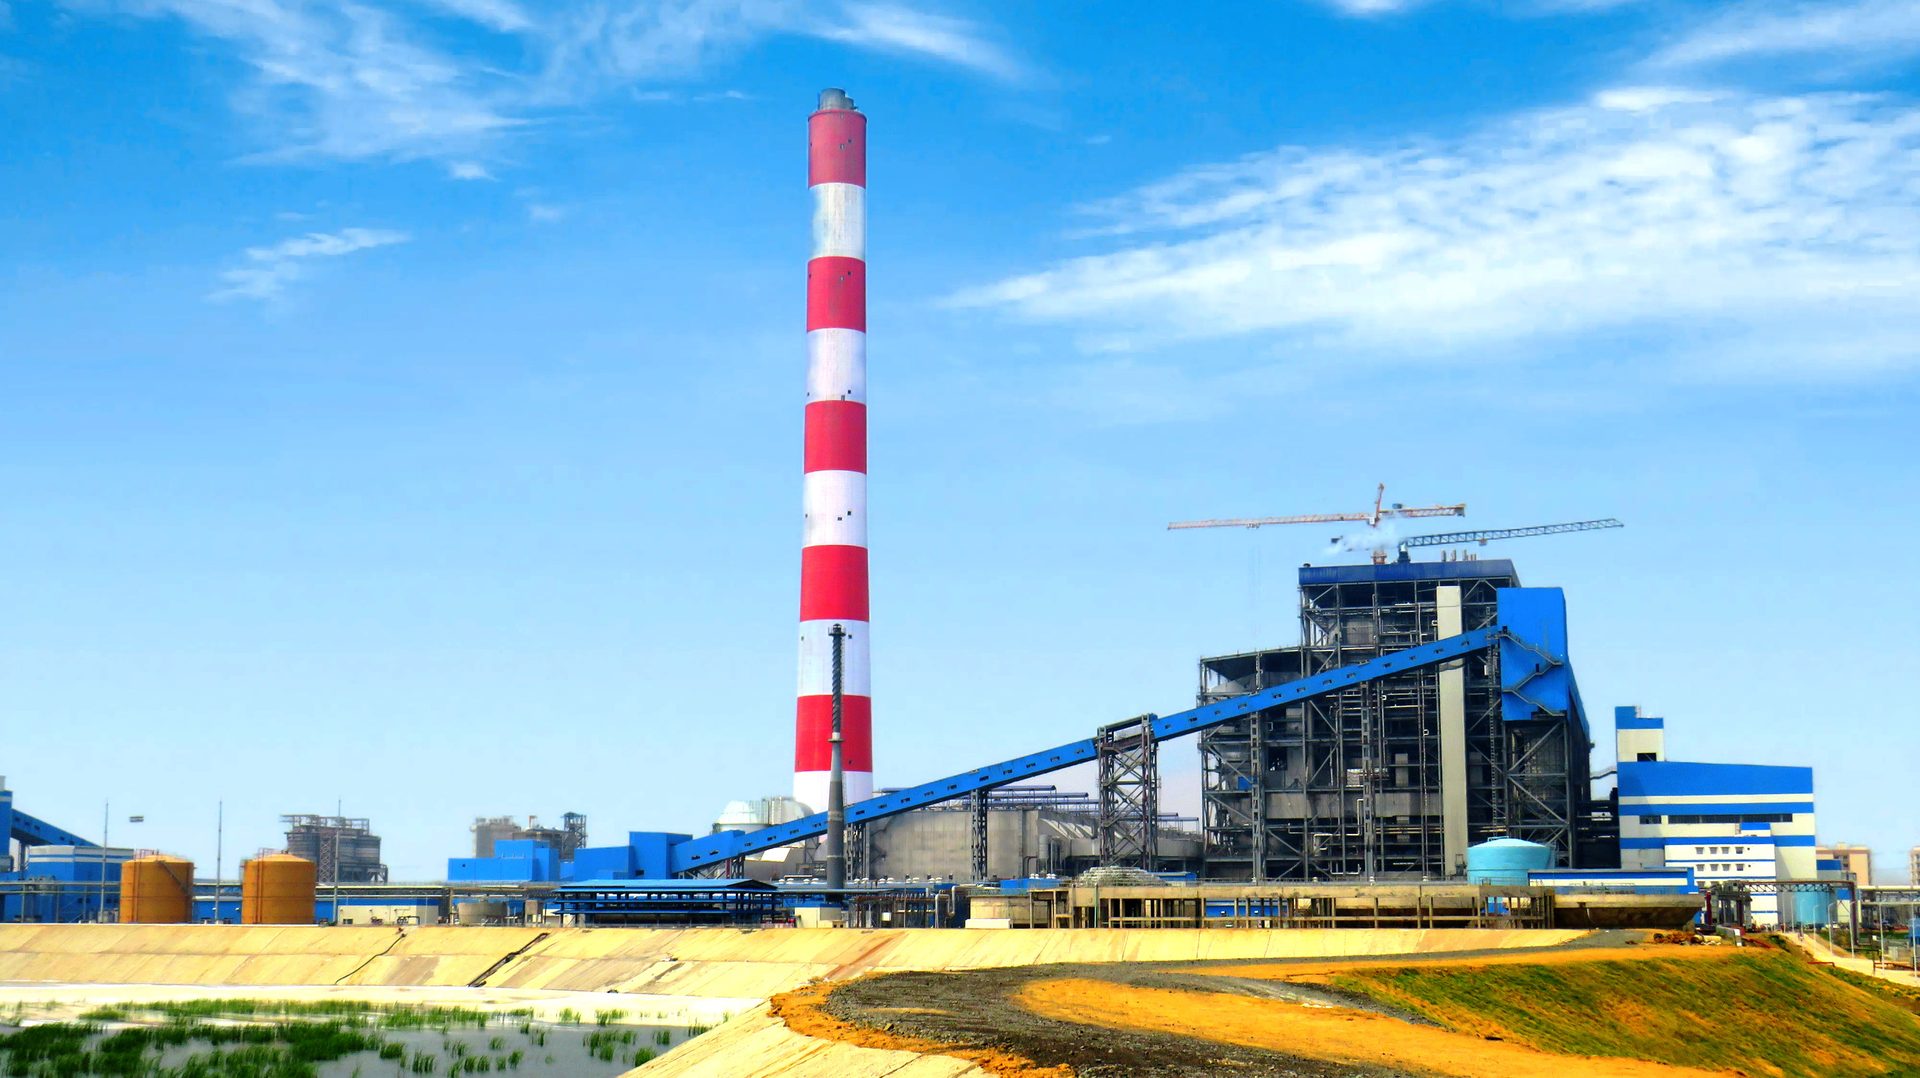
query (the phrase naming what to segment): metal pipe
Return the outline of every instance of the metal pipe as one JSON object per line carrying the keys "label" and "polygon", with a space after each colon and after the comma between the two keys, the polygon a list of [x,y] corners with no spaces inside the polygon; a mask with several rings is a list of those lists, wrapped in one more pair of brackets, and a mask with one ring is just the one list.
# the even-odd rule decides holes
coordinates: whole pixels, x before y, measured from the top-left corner
{"label": "metal pipe", "polygon": [[845,778],[843,764],[843,655],[847,634],[842,625],[835,623],[830,630],[832,649],[832,672],[830,759],[826,845],[826,867],[828,888],[840,890],[846,887],[845,826]]}

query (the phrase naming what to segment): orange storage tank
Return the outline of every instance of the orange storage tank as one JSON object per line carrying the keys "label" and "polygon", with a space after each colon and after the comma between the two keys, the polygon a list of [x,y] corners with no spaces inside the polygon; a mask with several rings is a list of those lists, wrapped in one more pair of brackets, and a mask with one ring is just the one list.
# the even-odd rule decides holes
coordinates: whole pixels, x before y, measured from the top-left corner
{"label": "orange storage tank", "polygon": [[243,870],[241,910],[241,922],[248,925],[273,924],[315,924],[316,867],[313,861],[287,854],[271,854],[248,861]]}
{"label": "orange storage tank", "polygon": [[193,905],[193,862],[164,855],[149,855],[130,860],[123,865],[120,886],[120,922],[134,924],[181,924],[192,921]]}

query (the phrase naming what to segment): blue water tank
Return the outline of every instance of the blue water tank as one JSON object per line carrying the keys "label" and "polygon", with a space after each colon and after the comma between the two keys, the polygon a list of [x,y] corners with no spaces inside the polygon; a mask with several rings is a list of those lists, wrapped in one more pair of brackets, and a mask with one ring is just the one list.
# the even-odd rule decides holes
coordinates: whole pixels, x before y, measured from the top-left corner
{"label": "blue water tank", "polygon": [[1523,840],[1502,837],[1468,848],[1466,856],[1466,876],[1469,883],[1525,886],[1528,881],[1528,871],[1553,868],[1555,861],[1555,850],[1550,846]]}

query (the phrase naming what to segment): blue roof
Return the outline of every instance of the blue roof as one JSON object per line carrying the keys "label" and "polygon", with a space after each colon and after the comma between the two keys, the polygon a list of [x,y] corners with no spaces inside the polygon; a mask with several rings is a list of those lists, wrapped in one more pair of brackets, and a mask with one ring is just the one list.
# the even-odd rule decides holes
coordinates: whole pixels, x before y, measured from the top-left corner
{"label": "blue roof", "polygon": [[1375,581],[1407,581],[1500,578],[1518,578],[1513,563],[1505,559],[1483,559],[1457,562],[1414,562],[1379,565],[1304,566],[1298,571],[1301,585]]}
{"label": "blue roof", "polygon": [[1665,761],[1623,762],[1618,765],[1618,791],[1622,798],[1657,796],[1811,795],[1813,791],[1813,773],[1810,767]]}

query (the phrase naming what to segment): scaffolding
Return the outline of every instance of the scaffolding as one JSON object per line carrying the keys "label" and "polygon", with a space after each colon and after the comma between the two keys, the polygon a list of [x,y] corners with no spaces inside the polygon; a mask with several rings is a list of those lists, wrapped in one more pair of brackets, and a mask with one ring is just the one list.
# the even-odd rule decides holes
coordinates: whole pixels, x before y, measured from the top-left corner
{"label": "scaffolding", "polygon": [[[1504,717],[1497,658],[1489,654],[1381,679],[1222,725],[1201,734],[1202,812],[1210,878],[1258,881],[1451,877],[1464,868],[1444,837],[1449,793],[1471,843],[1510,836],[1554,846],[1562,864],[1580,864],[1579,840],[1588,815],[1588,735],[1576,716],[1561,714],[1515,722]],[[1497,623],[1499,589],[1520,586],[1511,561],[1492,560],[1307,568],[1300,570],[1300,645],[1201,659],[1199,699],[1205,705]],[[1464,792],[1446,789],[1442,776],[1443,683],[1464,729]]]}

